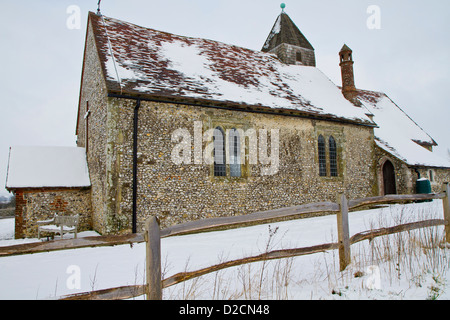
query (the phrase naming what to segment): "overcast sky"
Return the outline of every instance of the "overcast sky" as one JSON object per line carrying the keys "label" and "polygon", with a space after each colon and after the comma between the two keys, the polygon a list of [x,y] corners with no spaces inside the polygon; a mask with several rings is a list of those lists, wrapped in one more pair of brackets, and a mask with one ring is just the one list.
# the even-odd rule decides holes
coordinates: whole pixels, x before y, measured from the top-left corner
{"label": "overcast sky", "polygon": [[[345,42],[354,51],[355,82],[358,88],[385,92],[428,133],[440,144],[436,151],[445,157],[450,144],[449,133],[450,107],[448,98],[450,86],[449,72],[450,68],[450,1],[438,0],[421,1],[413,0],[342,0],[292,1],[286,0],[286,11],[315,48],[317,65],[335,84],[341,85],[338,53]],[[0,38],[1,42],[0,59],[0,194],[4,193],[9,147],[18,145],[75,146],[75,128],[87,18],[88,11],[96,11],[98,0],[67,1],[63,0],[30,1],[0,0]],[[103,0],[101,6],[103,15],[131,22],[135,24],[181,35],[211,39],[256,50],[261,49],[281,9],[279,0],[108,0]],[[371,4],[380,9],[380,28],[370,29],[367,22],[376,22],[373,11],[366,11]],[[74,11],[69,10],[74,5],[79,7],[81,12],[79,29]]]}

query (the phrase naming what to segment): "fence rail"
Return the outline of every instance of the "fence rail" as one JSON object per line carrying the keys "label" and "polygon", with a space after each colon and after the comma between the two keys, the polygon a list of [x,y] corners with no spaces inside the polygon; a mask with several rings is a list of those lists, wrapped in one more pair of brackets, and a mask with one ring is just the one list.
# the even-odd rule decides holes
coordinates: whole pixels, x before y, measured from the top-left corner
{"label": "fence rail", "polygon": [[[155,216],[147,220],[145,233],[120,236],[90,237],[86,238],[56,241],[45,243],[34,243],[0,248],[0,257],[15,255],[91,247],[111,246],[146,242],[146,267],[147,283],[143,285],[126,286],[60,297],[64,300],[107,300],[128,299],[146,294],[148,299],[155,300],[162,299],[162,289],[201,276],[227,268],[260,261],[294,257],[332,250],[339,250],[340,269],[344,270],[350,263],[350,253],[351,245],[366,240],[371,240],[377,237],[421,228],[445,225],[446,242],[450,243],[450,187],[446,182],[442,193],[434,194],[402,195],[392,195],[352,200],[348,201],[343,194],[339,195],[337,203],[329,202],[317,203],[256,213],[242,216],[207,219],[185,223],[160,230],[159,223]],[[161,278],[161,254],[160,243],[162,238],[180,235],[205,232],[280,221],[284,220],[301,218],[308,214],[324,212],[336,213],[338,230],[338,242],[317,245],[309,247],[271,251],[259,255],[226,262],[191,272],[182,272],[163,280]],[[443,199],[444,219],[428,220],[361,232],[350,237],[348,225],[348,212],[363,206],[428,200]]]}
{"label": "fence rail", "polygon": [[2,257],[18,255],[31,254],[46,252],[77,249],[92,247],[96,247],[113,246],[138,243],[145,242],[143,234],[128,234],[130,235],[111,236],[87,237],[83,238],[51,241],[42,243],[42,242],[24,244],[4,247],[0,247],[0,258]]}
{"label": "fence rail", "polygon": [[[339,211],[339,205],[331,202],[323,202],[273,210],[262,212],[258,212],[243,216],[224,217],[207,219],[189,222],[169,227],[161,230],[160,233],[161,238],[219,230],[223,229],[236,228],[248,225],[262,224],[301,217],[308,214],[327,212],[333,213]],[[27,254],[73,249],[78,249],[92,247],[97,247],[112,246],[145,242],[145,234],[142,233],[117,236],[110,236],[88,237],[76,239],[61,240],[42,243],[40,242],[4,247],[0,247],[0,257]]]}
{"label": "fence rail", "polygon": [[403,195],[392,195],[380,196],[351,200],[348,201],[349,209],[354,209],[363,206],[371,205],[375,204],[379,205],[380,204],[397,203],[405,201],[422,201],[436,199],[444,199],[446,196],[446,192],[435,194],[425,194]]}

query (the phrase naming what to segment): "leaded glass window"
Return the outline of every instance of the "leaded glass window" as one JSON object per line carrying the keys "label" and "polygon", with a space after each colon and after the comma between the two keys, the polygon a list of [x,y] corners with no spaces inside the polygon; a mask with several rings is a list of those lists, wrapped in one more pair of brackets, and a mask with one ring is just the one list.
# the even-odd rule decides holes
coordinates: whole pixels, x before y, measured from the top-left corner
{"label": "leaded glass window", "polygon": [[214,131],[213,139],[214,143],[214,176],[218,177],[222,176],[226,176],[225,151],[225,142],[224,135],[225,137],[223,130],[219,127],[217,127]]}
{"label": "leaded glass window", "polygon": [[337,159],[337,151],[336,142],[332,135],[329,138],[329,149],[330,169],[330,174],[332,177],[336,177],[338,176]]}
{"label": "leaded glass window", "polygon": [[238,132],[235,128],[230,131],[229,138],[229,145],[230,151],[229,149],[230,161],[230,176],[233,177],[241,177],[241,169],[240,148],[240,137]]}
{"label": "leaded glass window", "polygon": [[321,134],[318,139],[318,146],[319,166],[319,175],[322,176],[327,176],[326,161],[326,157],[325,140],[323,136]]}

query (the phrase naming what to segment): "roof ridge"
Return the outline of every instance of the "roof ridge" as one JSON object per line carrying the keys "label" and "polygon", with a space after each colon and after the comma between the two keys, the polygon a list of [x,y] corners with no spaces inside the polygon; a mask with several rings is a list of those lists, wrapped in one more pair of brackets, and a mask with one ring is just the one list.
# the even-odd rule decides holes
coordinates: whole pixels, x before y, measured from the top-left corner
{"label": "roof ridge", "polygon": [[[116,22],[126,24],[132,26],[150,31],[177,37],[187,39],[205,41],[209,41],[220,44],[241,49],[247,50],[252,52],[261,54],[269,56],[273,56],[273,54],[249,48],[234,44],[228,43],[218,40],[196,36],[187,36],[176,33],[161,30],[149,27],[147,27],[133,23],[123,20],[107,16],[104,16],[105,19],[114,20]],[[98,17],[98,15],[90,11],[90,13]]]}

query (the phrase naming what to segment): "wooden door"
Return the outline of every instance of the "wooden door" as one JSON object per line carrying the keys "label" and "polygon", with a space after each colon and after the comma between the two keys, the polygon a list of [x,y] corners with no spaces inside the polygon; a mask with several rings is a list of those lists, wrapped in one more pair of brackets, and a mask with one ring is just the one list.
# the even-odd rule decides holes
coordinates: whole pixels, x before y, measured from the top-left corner
{"label": "wooden door", "polygon": [[395,169],[391,161],[388,160],[384,163],[383,168],[383,177],[384,191],[384,195],[393,194],[397,194],[396,185]]}

